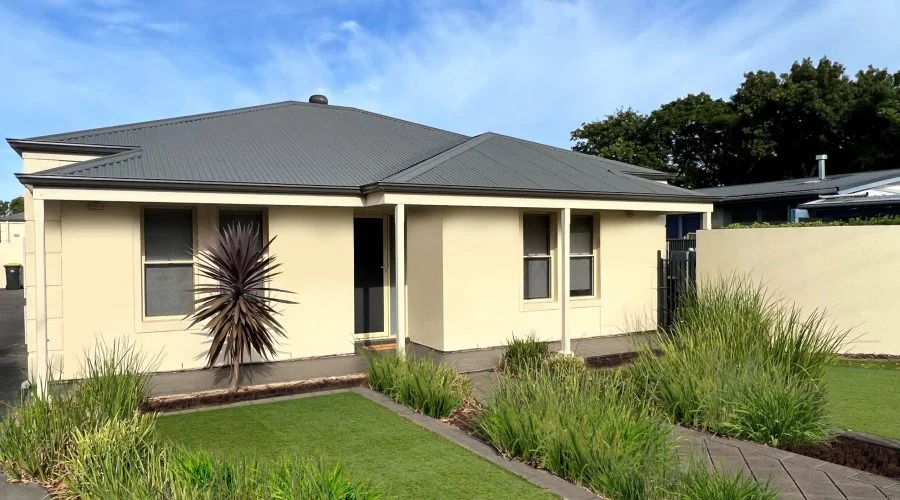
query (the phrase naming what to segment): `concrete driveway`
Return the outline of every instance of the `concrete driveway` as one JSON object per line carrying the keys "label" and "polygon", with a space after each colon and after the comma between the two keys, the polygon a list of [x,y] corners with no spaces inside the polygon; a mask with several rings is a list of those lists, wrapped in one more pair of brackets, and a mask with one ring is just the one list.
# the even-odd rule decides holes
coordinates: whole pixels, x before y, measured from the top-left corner
{"label": "concrete driveway", "polygon": [[24,333],[24,306],[25,302],[22,290],[9,290],[1,289],[0,294],[0,402],[12,403],[18,400],[20,386],[27,376],[27,354]]}

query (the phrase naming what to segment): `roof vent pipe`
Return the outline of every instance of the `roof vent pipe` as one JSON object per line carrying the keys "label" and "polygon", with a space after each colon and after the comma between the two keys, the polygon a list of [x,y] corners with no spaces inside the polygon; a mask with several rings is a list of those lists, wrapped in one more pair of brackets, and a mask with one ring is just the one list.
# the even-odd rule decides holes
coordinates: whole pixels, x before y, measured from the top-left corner
{"label": "roof vent pipe", "polygon": [[825,162],[827,159],[827,154],[820,154],[815,157],[818,162],[818,176],[819,180],[825,180],[826,177]]}
{"label": "roof vent pipe", "polygon": [[308,101],[309,103],[326,105],[328,104],[328,100],[326,96],[319,94],[315,94],[311,96],[310,96]]}

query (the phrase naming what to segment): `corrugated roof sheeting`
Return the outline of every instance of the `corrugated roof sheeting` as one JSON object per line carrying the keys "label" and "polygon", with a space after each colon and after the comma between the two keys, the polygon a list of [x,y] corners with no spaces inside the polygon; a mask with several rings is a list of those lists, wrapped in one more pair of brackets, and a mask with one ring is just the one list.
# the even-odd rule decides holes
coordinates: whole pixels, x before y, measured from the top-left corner
{"label": "corrugated roof sheeting", "polygon": [[749,184],[697,189],[696,192],[707,195],[721,197],[725,199],[732,198],[752,199],[754,197],[764,197],[782,194],[787,196],[808,194],[813,195],[823,193],[835,192],[883,180],[900,177],[900,169],[893,169],[826,176],[825,180],[820,180],[816,177],[795,179]]}
{"label": "corrugated roof sheeting", "polygon": [[34,138],[30,140],[98,145],[133,146],[137,149],[42,172],[33,175],[121,181],[148,181],[361,188],[379,183],[505,189],[539,192],[632,194],[698,198],[693,192],[635,176],[661,173],[647,169],[493,133],[470,137],[352,108],[291,102],[236,110]]}

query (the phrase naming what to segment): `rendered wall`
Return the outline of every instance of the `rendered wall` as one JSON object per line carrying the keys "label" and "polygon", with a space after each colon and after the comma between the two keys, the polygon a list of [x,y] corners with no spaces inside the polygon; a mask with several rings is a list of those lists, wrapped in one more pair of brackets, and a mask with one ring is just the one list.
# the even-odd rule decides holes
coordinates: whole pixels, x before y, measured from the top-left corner
{"label": "rendered wall", "polygon": [[[533,334],[544,340],[558,340],[561,334],[561,308],[558,292],[550,300],[526,301],[522,300],[523,266],[521,221],[522,211],[512,208],[448,208],[440,208],[443,228],[441,249],[443,254],[442,299],[443,351],[451,351],[503,345],[510,337]],[[656,309],[656,252],[665,246],[665,215],[636,212],[604,211],[594,213],[599,248],[596,269],[600,295],[590,298],[572,298],[570,302],[570,334],[573,339],[654,329]],[[555,283],[558,277],[556,247],[554,242],[551,281]],[[414,341],[419,334],[411,320],[410,335]]]}
{"label": "rendered wall", "polygon": [[841,227],[734,229],[699,231],[697,237],[697,254],[698,278],[702,280],[735,273],[748,276],[765,284],[771,292],[795,303],[807,312],[825,309],[832,324],[843,329],[853,329],[851,337],[859,337],[846,348],[850,352],[900,355],[900,329],[897,325],[897,298],[900,294],[900,226],[846,226]]}
{"label": "rendered wall", "polygon": [[[123,337],[133,340],[149,356],[157,358],[160,372],[204,367],[208,339],[198,327],[188,331],[188,320],[160,320],[143,317],[142,292],[140,205],[108,202],[102,210],[89,210],[83,202],[62,202],[60,209],[61,221],[59,263],[51,265],[51,248],[48,242],[48,329],[51,362],[59,375],[69,379],[76,376],[84,350],[92,347],[99,338],[109,341]],[[277,237],[271,249],[281,263],[281,274],[273,280],[271,286],[296,292],[286,298],[298,303],[277,305],[288,338],[279,339],[277,360],[353,353],[353,243],[352,208],[270,207],[268,211],[268,234]],[[216,226],[216,206],[195,206],[197,241],[201,246],[208,240]],[[61,268],[59,283],[51,286],[52,266]]]}
{"label": "rendered wall", "polygon": [[25,222],[0,221],[0,289],[5,288],[6,284],[5,270],[1,267],[6,264],[24,264],[24,244]]}

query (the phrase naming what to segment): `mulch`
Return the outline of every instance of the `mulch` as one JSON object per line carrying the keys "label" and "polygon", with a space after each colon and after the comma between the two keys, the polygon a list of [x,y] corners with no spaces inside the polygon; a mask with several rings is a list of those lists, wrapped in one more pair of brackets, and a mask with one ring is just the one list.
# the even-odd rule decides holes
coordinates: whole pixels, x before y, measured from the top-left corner
{"label": "mulch", "polygon": [[232,403],[321,391],[348,388],[359,386],[365,382],[366,378],[365,373],[345,376],[321,378],[294,382],[243,387],[233,392],[226,390],[214,390],[174,396],[163,396],[151,398],[141,406],[140,411],[145,412],[166,412],[224,405]]}
{"label": "mulch", "polygon": [[840,465],[891,478],[900,479],[900,450],[844,436],[838,436],[832,442],[814,445],[804,445],[784,446],[784,450]]}

